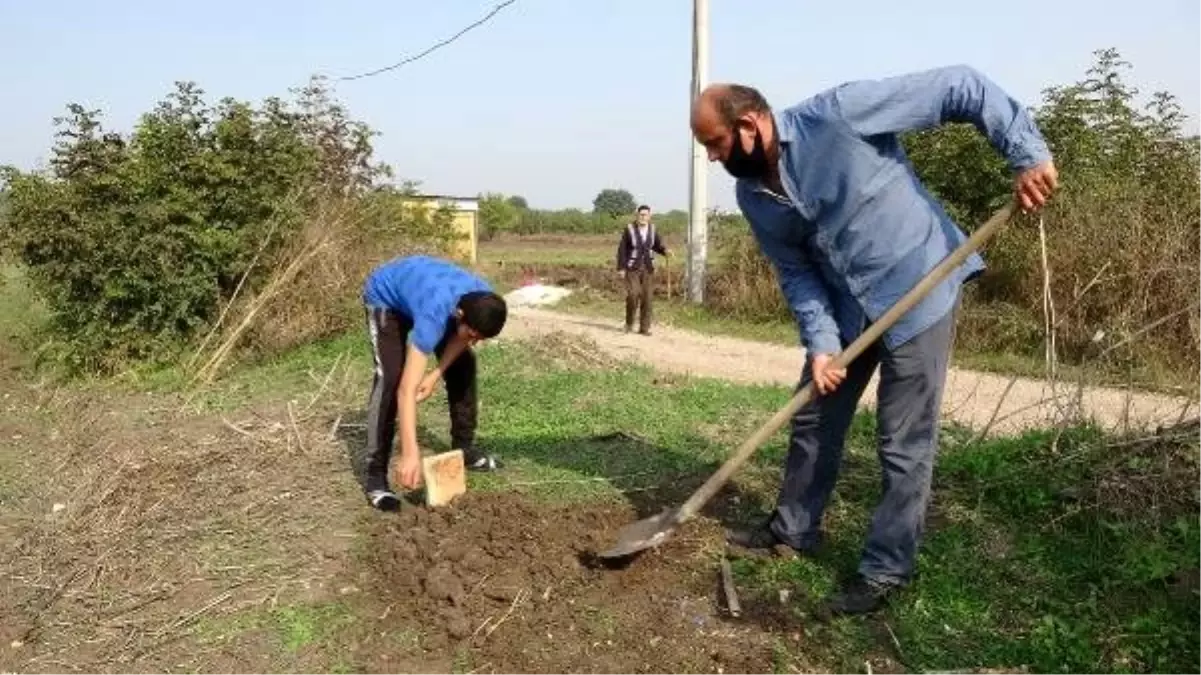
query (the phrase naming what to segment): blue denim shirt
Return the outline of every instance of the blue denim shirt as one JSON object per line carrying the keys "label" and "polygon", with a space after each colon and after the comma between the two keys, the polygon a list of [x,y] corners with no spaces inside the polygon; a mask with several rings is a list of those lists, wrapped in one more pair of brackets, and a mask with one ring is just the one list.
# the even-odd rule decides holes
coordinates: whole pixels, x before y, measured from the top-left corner
{"label": "blue denim shirt", "polygon": [[[903,150],[898,134],[951,122],[971,122],[1016,172],[1051,159],[1045,142],[1027,111],[996,84],[969,66],[951,66],[884,79],[841,84],[774,115],[780,146],[779,170],[785,195],[775,194],[758,181],[741,179],[736,184],[737,201],[762,250],[777,272],[782,292],[799,325],[801,342],[812,353],[835,353],[858,336],[869,322],[876,320],[967,237],[921,184]],[[939,320],[954,306],[961,284],[983,271],[985,262],[975,254],[884,334],[885,345],[895,349]]]}

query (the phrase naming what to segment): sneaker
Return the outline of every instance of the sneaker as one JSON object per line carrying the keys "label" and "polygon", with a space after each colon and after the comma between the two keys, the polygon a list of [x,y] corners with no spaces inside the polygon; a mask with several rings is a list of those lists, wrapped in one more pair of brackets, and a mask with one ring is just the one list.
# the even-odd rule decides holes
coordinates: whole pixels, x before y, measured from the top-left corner
{"label": "sneaker", "polygon": [[480,455],[472,458],[465,458],[465,464],[467,469],[471,471],[488,472],[495,471],[503,467],[503,465],[498,458],[490,455]]}
{"label": "sneaker", "polygon": [[401,503],[399,498],[395,493],[388,489],[378,489],[367,492],[367,498],[370,504],[375,508],[382,511],[394,511],[399,510]]}
{"label": "sneaker", "polygon": [[849,583],[843,585],[826,603],[826,610],[831,616],[864,614],[876,611],[885,605],[889,597],[898,587],[893,584],[873,580],[859,575]]}

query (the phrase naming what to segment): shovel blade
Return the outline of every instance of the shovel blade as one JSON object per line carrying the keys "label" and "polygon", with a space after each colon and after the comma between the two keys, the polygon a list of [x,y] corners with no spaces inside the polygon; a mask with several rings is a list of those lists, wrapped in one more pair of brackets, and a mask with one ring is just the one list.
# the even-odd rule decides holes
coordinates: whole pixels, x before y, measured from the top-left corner
{"label": "shovel blade", "polygon": [[657,515],[640,520],[624,527],[619,531],[616,543],[608,549],[599,553],[599,557],[609,559],[626,557],[649,548],[655,547],[666,541],[677,525],[677,511],[673,509],[668,509]]}

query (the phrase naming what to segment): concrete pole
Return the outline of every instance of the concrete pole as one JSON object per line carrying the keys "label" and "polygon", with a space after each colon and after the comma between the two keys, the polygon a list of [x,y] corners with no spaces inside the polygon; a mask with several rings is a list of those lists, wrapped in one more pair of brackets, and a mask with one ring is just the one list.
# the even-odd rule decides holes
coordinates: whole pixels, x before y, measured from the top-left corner
{"label": "concrete pole", "polygon": [[[692,152],[690,171],[690,206],[688,236],[687,285],[687,296],[690,303],[699,304],[704,300],[705,277],[707,254],[707,177],[708,163],[706,149],[689,135]],[[708,24],[709,14],[708,0],[694,0],[691,104],[706,85],[709,56]]]}

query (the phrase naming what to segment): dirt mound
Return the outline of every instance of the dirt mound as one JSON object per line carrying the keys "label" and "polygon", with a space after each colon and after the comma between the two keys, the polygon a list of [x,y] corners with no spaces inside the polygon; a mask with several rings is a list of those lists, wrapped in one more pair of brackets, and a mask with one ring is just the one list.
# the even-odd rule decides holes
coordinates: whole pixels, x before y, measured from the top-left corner
{"label": "dirt mound", "polygon": [[[611,542],[617,530],[636,516],[628,508],[548,506],[511,495],[472,493],[445,510],[409,509],[395,518],[378,521],[371,533],[364,583],[391,621],[404,622],[419,632],[425,659],[452,652],[478,670],[508,672],[577,672],[582,668],[603,672],[761,672],[772,667],[770,636],[761,626],[734,623],[721,616],[716,595],[716,561],[697,544],[720,542],[718,532],[705,532],[703,523],[685,528],[661,550],[645,554],[622,569],[607,569],[591,563],[591,554]],[[368,668],[396,669],[399,662],[411,666],[413,655],[359,655]]]}

